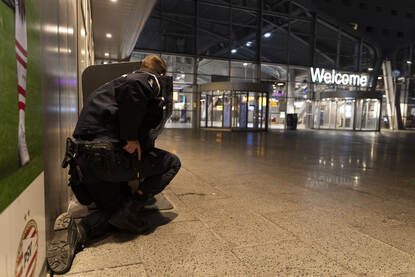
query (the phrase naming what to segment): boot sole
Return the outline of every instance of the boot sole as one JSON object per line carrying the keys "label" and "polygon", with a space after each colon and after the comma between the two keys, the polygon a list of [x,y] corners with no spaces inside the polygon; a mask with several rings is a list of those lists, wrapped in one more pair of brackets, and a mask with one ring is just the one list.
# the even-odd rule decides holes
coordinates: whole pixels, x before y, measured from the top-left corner
{"label": "boot sole", "polygon": [[54,228],[54,236],[52,240],[48,243],[47,248],[47,263],[50,270],[56,274],[62,274],[67,273],[70,269],[72,265],[73,260],[77,251],[80,250],[79,239],[79,235],[76,224],[74,220],[70,214],[64,213],[58,217],[55,221]]}

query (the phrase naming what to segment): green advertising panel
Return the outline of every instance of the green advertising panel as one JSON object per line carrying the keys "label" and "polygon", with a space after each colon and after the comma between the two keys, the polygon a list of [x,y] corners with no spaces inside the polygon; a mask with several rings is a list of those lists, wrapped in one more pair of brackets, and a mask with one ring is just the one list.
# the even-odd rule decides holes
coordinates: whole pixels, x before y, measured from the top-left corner
{"label": "green advertising panel", "polygon": [[0,140],[0,213],[21,194],[43,170],[42,145],[42,97],[40,77],[40,35],[37,5],[37,0],[1,0],[0,5]]}

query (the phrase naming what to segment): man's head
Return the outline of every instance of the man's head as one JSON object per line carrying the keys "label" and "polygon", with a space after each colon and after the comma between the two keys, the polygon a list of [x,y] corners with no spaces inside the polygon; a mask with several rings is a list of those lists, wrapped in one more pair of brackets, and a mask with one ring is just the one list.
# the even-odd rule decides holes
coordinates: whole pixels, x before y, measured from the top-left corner
{"label": "man's head", "polygon": [[140,70],[148,72],[156,73],[162,76],[165,75],[166,71],[166,64],[164,60],[160,57],[155,55],[151,55],[144,58],[141,64]]}

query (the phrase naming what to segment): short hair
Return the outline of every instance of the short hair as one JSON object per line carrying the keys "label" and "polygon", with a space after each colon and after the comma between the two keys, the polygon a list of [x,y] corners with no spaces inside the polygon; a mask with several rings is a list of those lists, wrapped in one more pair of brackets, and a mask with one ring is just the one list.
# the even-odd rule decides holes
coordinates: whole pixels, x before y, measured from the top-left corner
{"label": "short hair", "polygon": [[150,55],[143,59],[141,63],[140,70],[150,72],[156,73],[160,75],[165,74],[166,72],[166,64],[164,60],[160,57],[156,55]]}

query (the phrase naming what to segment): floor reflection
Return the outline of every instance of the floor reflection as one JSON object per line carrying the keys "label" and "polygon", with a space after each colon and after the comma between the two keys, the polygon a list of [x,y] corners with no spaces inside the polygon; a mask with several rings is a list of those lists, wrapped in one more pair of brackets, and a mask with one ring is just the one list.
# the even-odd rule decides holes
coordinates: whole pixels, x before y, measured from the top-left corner
{"label": "floor reflection", "polygon": [[274,175],[276,179],[285,178],[305,187],[321,189],[335,185],[356,189],[368,186],[386,186],[401,185],[397,182],[407,183],[405,179],[413,180],[415,176],[412,167],[415,151],[415,134],[364,133],[332,131],[260,132],[220,132],[215,131],[166,129],[160,140],[168,147],[172,148],[179,156],[191,154],[203,157],[217,155],[216,158],[226,160],[229,165],[236,166],[243,161],[250,164],[252,170],[267,171]]}

